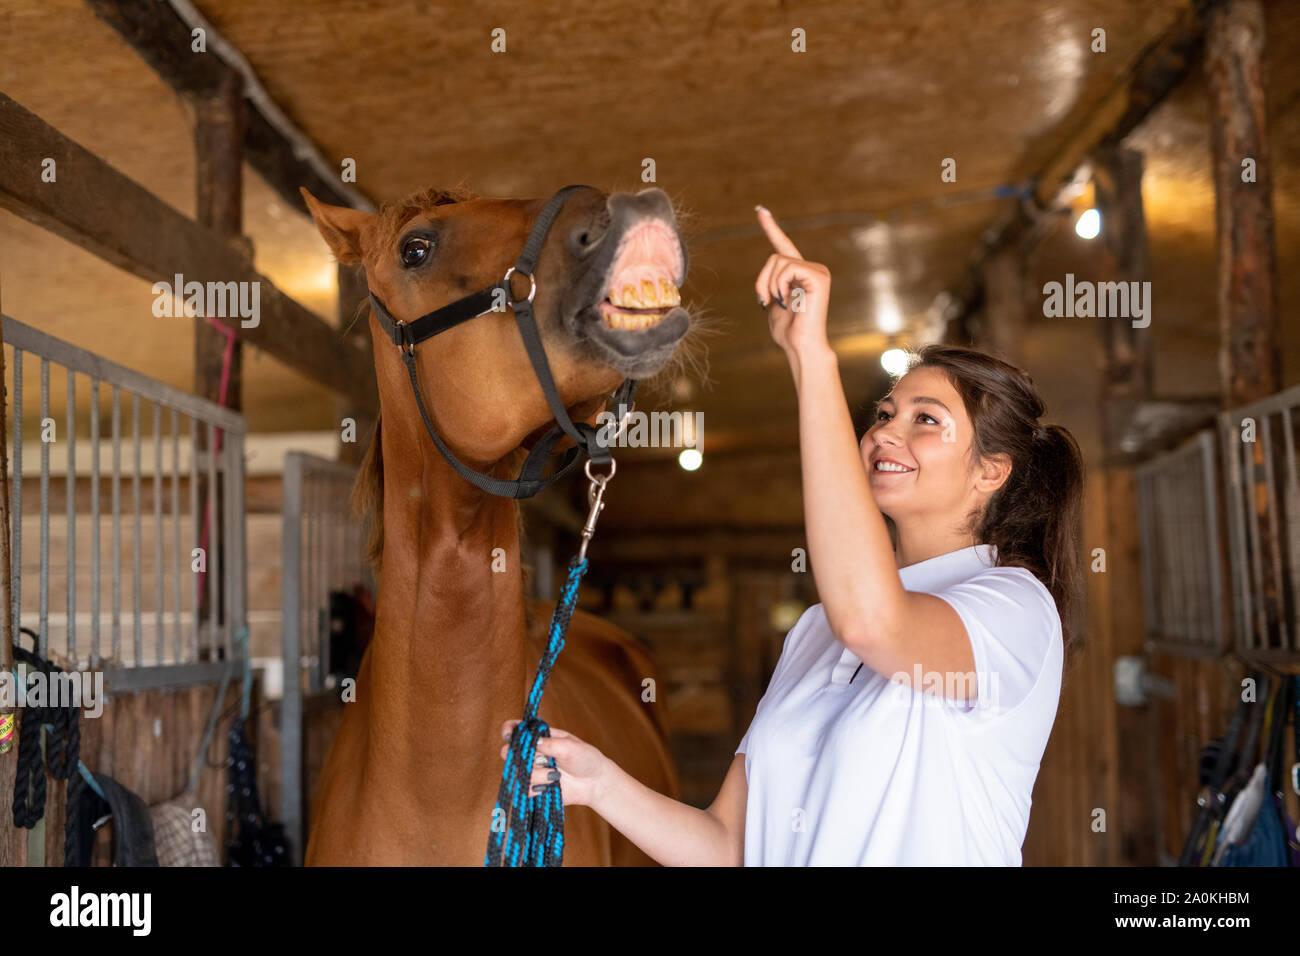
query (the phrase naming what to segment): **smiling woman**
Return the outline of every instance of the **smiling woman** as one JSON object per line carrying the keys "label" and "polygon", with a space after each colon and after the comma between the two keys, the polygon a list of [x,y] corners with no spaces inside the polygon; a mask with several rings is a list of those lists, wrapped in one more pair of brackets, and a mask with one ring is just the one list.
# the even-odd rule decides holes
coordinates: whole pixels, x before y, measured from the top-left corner
{"label": "smiling woman", "polygon": [[[818,364],[815,350],[791,359],[803,370],[801,397],[809,552],[823,603],[810,608],[787,636],[778,666],[737,753],[745,768],[744,857],[746,864],[1019,864],[1037,770],[1056,715],[1069,627],[1078,588],[1077,534],[1082,478],[1078,449],[1066,431],[1037,423],[1044,408],[1027,374],[991,356],[966,348],[931,346],[920,351],[878,406],[876,419],[859,444],[859,462],[850,457],[847,416],[833,358]],[[896,546],[890,549],[884,517],[893,521]]]}
{"label": "smiling woman", "polygon": [[[765,208],[758,217],[775,250],[754,285],[774,339],[787,353],[798,394],[803,492],[808,549],[820,599],[788,633],[776,668],[715,801],[703,811],[643,787],[592,745],[558,729],[538,746],[539,759],[554,757],[566,802],[587,804],[656,860],[666,864],[810,865],[1019,864],[1036,774],[1057,712],[1069,625],[1079,590],[1078,540],[1082,479],[1080,451],[1066,430],[1038,423],[1045,408],[1027,374],[991,356],[959,347],[927,346],[879,403],[876,419],[857,448],[835,356],[825,335],[831,273],[824,265],[805,261]],[[555,770],[538,768],[532,782],[541,786]]]}

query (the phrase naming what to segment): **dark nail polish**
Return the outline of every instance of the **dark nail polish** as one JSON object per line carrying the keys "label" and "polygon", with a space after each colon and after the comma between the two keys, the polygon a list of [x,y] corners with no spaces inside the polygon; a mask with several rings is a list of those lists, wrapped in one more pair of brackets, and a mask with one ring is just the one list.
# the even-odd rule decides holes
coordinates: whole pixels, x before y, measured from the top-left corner
{"label": "dark nail polish", "polygon": [[548,780],[552,782],[558,781],[560,778],[560,772],[557,770],[552,770],[548,772]]}
{"label": "dark nail polish", "polygon": [[540,792],[544,790],[544,785],[538,785],[532,786],[532,792],[535,794]]}
{"label": "dark nail polish", "polygon": [[775,296],[776,302],[783,308],[785,308],[785,304],[783,300],[780,296]]}

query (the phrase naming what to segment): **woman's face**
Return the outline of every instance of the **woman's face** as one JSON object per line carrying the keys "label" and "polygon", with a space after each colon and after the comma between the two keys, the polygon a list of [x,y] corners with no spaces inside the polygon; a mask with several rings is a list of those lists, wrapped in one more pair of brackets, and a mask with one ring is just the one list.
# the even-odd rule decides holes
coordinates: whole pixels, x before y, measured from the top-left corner
{"label": "woman's face", "polygon": [[981,506],[981,473],[970,461],[972,426],[961,398],[942,370],[923,366],[906,373],[879,404],[875,421],[859,445],[877,507],[897,523],[919,519],[941,520],[955,527],[963,524],[971,511]]}

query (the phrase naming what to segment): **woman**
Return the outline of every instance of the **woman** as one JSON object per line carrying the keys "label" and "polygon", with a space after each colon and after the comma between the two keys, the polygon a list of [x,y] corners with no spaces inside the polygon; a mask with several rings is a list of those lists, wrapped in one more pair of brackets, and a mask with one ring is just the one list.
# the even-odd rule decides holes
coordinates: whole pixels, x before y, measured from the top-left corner
{"label": "woman", "polygon": [[[858,447],[826,327],[831,275],[823,265],[805,261],[765,208],[757,207],[760,222],[774,248],[755,284],[775,341],[787,354],[798,395],[807,544],[819,598],[788,634],[772,678],[714,803],[704,811],[672,800],[638,783],[594,747],[558,729],[539,741],[535,788],[557,773],[565,803],[589,805],[654,859],[666,865],[1020,865],[1034,781],[1058,706],[1064,655],[1079,591],[1078,528],[1083,475],[1079,450],[1067,430],[1038,423],[1044,407],[1027,374],[987,355],[963,348],[927,347],[879,404],[876,419]],[[547,755],[556,758],[556,771],[540,765]],[[896,545],[892,543],[885,516],[895,524]]]}

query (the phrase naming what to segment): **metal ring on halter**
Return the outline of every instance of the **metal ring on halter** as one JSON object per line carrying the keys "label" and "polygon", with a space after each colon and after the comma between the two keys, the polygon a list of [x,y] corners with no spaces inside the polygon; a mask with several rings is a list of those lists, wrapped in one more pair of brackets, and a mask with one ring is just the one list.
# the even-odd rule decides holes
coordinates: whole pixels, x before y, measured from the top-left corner
{"label": "metal ring on halter", "polygon": [[[533,301],[536,291],[536,283],[534,273],[526,273],[530,281],[530,289],[526,300],[531,303]],[[516,271],[516,267],[510,266],[505,274],[503,280],[509,293],[513,296],[513,290],[510,284],[511,277]]]}
{"label": "metal ring on halter", "polygon": [[593,463],[590,458],[585,462],[584,471],[589,480],[603,484],[613,477],[616,469],[616,463],[612,456],[609,462],[610,466],[609,474],[597,476],[593,476],[590,469]]}

